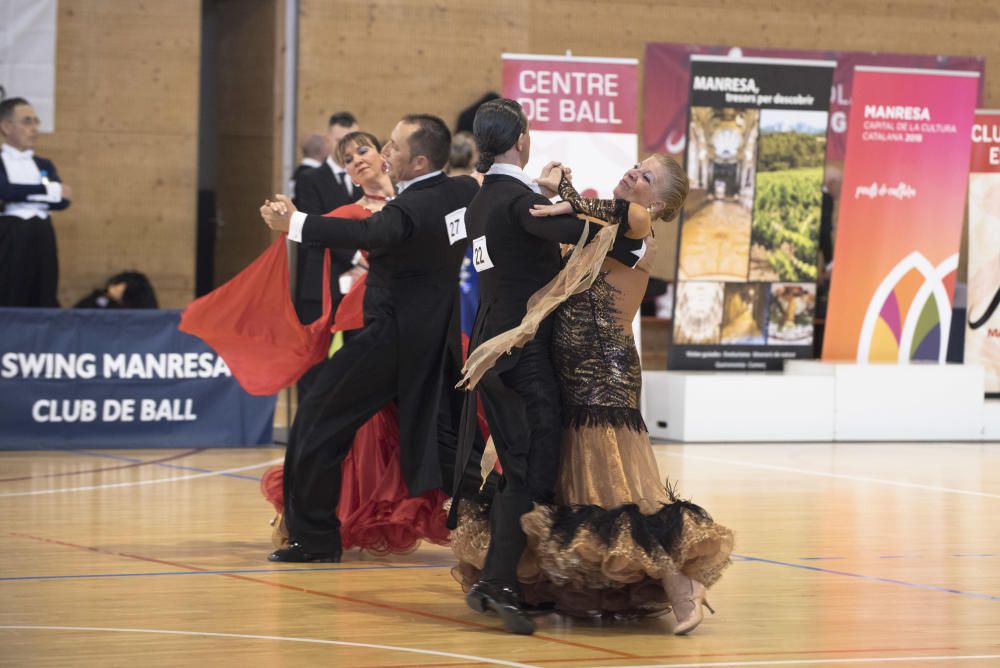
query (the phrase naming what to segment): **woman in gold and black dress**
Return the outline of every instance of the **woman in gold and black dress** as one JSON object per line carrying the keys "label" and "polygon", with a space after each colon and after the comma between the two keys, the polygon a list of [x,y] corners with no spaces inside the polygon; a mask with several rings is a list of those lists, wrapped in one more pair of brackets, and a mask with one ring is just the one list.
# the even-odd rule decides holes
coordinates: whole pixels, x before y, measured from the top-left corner
{"label": "woman in gold and black dress", "polygon": [[[641,369],[631,324],[645,292],[654,246],[651,233],[651,218],[673,219],[687,196],[688,182],[681,166],[666,156],[654,155],[627,172],[614,190],[615,200],[582,199],[557,167],[538,183],[558,192],[564,201],[535,211],[539,217],[572,211],[619,226],[613,243],[589,289],[566,298],[555,313],[553,359],[561,388],[564,425],[556,504],[538,506],[521,519],[529,545],[517,571],[524,599],[527,604],[551,604],[564,613],[647,615],[672,610],[676,620],[672,633],[687,634],[702,621],[706,590],[716,582],[728,565],[734,539],[730,530],[715,523],[704,509],[678,498],[662,483],[639,406]],[[455,572],[464,585],[474,582],[488,542],[488,528],[482,509],[470,504],[451,540],[460,563]]]}

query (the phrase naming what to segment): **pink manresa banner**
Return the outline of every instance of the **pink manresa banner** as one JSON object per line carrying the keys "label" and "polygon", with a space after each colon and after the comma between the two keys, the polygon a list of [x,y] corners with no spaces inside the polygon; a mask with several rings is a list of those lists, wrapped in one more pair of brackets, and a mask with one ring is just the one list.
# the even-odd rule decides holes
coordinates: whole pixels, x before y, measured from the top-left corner
{"label": "pink manresa banner", "polygon": [[1000,395],[1000,297],[1000,110],[979,110],[972,131],[973,148],[969,180],[968,214],[969,228],[968,292],[964,358],[965,364],[977,364],[984,367],[987,395]]}
{"label": "pink manresa banner", "polygon": [[858,66],[854,72],[853,103],[848,125],[845,163],[823,358],[864,362],[945,361],[952,309],[951,302],[957,268],[970,161],[971,135],[979,81],[978,73]]}

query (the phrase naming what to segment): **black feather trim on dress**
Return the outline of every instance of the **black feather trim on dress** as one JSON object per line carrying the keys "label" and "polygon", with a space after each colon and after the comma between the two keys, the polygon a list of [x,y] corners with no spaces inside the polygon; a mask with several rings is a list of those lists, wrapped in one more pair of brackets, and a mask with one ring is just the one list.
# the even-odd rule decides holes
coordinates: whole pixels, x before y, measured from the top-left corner
{"label": "black feather trim on dress", "polygon": [[712,521],[709,513],[698,505],[677,497],[668,482],[667,491],[671,502],[663,504],[657,512],[644,515],[636,504],[626,504],[610,509],[595,505],[553,506],[551,535],[564,546],[568,546],[581,529],[586,529],[600,539],[606,547],[615,537],[620,518],[628,517],[632,540],[648,554],[652,554],[657,543],[672,556],[680,545],[686,512],[698,521]]}
{"label": "black feather trim on dress", "polygon": [[637,432],[646,432],[647,428],[640,411],[633,408],[614,406],[580,405],[563,406],[563,428],[602,427],[622,428]]}

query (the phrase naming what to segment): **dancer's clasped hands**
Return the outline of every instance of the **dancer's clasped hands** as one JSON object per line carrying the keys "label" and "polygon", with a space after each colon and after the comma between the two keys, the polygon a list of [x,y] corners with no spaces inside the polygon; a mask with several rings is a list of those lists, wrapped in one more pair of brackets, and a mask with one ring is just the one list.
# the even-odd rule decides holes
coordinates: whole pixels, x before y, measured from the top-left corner
{"label": "dancer's clasped hands", "polygon": [[559,184],[563,175],[570,180],[572,176],[572,170],[568,167],[557,161],[549,161],[543,168],[539,177],[533,180],[540,188],[545,196],[550,198],[557,195]]}
{"label": "dancer's clasped hands", "polygon": [[297,210],[290,198],[283,194],[276,194],[273,201],[269,199],[265,200],[263,205],[260,208],[260,213],[264,221],[272,231],[287,232],[289,229],[291,217]]}

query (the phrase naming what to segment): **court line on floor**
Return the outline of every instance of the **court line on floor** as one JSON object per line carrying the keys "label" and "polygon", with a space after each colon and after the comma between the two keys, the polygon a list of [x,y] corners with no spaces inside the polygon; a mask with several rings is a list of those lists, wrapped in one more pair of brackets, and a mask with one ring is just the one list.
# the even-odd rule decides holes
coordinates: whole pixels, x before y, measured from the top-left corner
{"label": "court line on floor", "polygon": [[[90,456],[122,460],[123,461],[143,461],[136,458],[129,457],[122,455],[117,455],[109,453],[102,453],[85,450],[73,451]],[[209,472],[211,469],[173,464],[159,464],[165,468],[198,472]],[[224,474],[224,477],[229,477],[254,481],[259,483],[260,477],[247,476],[236,474]]]}
{"label": "court line on floor", "polygon": [[737,554],[731,556],[747,562],[755,562],[829,574],[840,575],[860,579],[865,581],[899,585],[911,588],[943,593],[947,593],[985,600],[1000,601],[1000,596],[970,592],[934,585],[916,583],[890,578],[866,575],[847,571],[830,569],[804,564],[799,564]]}
{"label": "court line on floor", "polygon": [[[327,598],[431,619],[492,632],[501,632],[499,623],[492,625],[388,604],[370,600],[341,595],[237,574],[221,573],[219,576]],[[121,552],[117,552],[18,532],[9,532],[9,535],[79,549],[110,556],[123,557],[187,570],[204,571],[208,570],[191,565]],[[627,652],[580,643],[536,633],[528,637],[534,639],[602,653],[624,659],[638,659],[636,655]]]}
{"label": "court line on floor", "polygon": [[[865,657],[830,659],[772,660],[720,662],[652,664],[636,666],[629,666],[625,668],[739,668],[757,666],[814,665],[831,665],[881,663],[944,661],[979,661],[1000,659],[1000,654],[985,655],[909,656],[887,657]],[[606,666],[602,668],[622,668],[615,666]]]}
{"label": "court line on floor", "polygon": [[[40,625],[12,625],[0,625],[0,630],[127,633],[254,640],[267,640],[393,651],[406,653],[444,657],[515,668],[540,668],[535,665],[464,654],[399,646],[288,636],[176,630],[106,627]],[[971,661],[992,660],[1000,658],[1000,654],[986,655],[924,655],[912,656],[769,660],[655,664],[632,666],[626,668],[736,668],[756,666],[812,665],[837,665],[867,663],[885,663],[943,661]],[[549,660],[544,663],[558,663],[566,660]],[[606,668],[621,668],[614,665]],[[584,661],[594,659],[578,659]]]}
{"label": "court line on floor", "polygon": [[[145,577],[168,576],[255,574],[325,572],[338,571],[405,570],[425,570],[451,568],[448,566],[423,564],[421,565],[398,565],[321,567],[256,569],[186,570],[180,571],[133,573],[111,573],[33,576],[14,576],[0,577],[0,582],[35,581],[79,579],[95,579],[121,577]],[[965,591],[939,586],[831,569],[738,554],[732,554],[735,559],[745,562],[755,562],[828,574],[850,577],[866,581],[898,585],[916,589],[960,595],[985,600],[1000,601],[1000,596]],[[53,543],[75,548],[81,548],[130,558],[147,559],[124,553],[113,553],[70,543],[14,532],[8,532],[13,536]]]}
{"label": "court line on floor", "polygon": [[[142,460],[131,458],[115,457],[132,463],[125,465],[56,473],[45,474],[34,476],[27,476],[7,478],[0,478],[0,482],[8,482],[30,480],[105,472],[128,469],[146,465],[161,465],[166,462],[186,457],[204,451],[204,448],[197,448],[154,460]],[[103,456],[99,454],[86,452],[92,456]],[[67,451],[75,454],[79,451]]]}
{"label": "court line on floor", "polygon": [[27,625],[0,625],[1,630],[29,630],[126,633],[149,634],[259,640],[267,640],[370,649],[375,649],[468,660],[494,665],[507,666],[513,668],[539,668],[533,665],[471,655],[398,646],[330,640],[313,638],[232,633],[129,628]]}
{"label": "court line on floor", "polygon": [[165,478],[98,485],[84,486],[72,488],[62,488],[17,492],[0,493],[0,498],[20,497],[109,489],[152,485],[191,480],[203,478],[223,476],[229,473],[235,473],[273,465],[281,462],[285,459],[283,457],[246,466],[182,476],[177,476]]}
{"label": "court line on floor", "polygon": [[425,565],[379,565],[381,566],[339,567],[317,567],[256,569],[232,569],[193,571],[175,571],[132,573],[107,573],[64,575],[26,576],[16,576],[0,577],[0,582],[60,580],[79,579],[98,579],[105,578],[204,575],[275,573],[295,573],[319,571],[359,571],[440,569],[451,568],[451,566]]}
{"label": "court line on floor", "polygon": [[827,472],[768,464],[681,453],[669,452],[663,452],[664,455],[675,458],[688,459],[768,470],[861,482],[867,482],[907,488],[987,498],[1000,499],[1000,494],[922,484],[896,480],[884,479]]}

